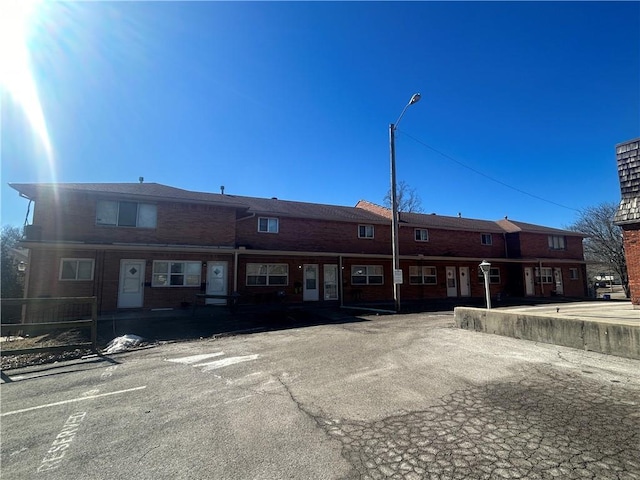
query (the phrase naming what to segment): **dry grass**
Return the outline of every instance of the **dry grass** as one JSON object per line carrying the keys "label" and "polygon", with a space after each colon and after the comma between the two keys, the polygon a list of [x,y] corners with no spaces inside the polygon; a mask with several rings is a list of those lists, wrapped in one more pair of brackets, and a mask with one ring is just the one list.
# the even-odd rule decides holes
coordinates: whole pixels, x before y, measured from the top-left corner
{"label": "dry grass", "polygon": [[70,348],[62,351],[29,353],[18,355],[10,355],[11,350],[47,347],[53,347],[84,343],[89,341],[86,333],[78,330],[67,330],[69,331],[56,332],[42,335],[27,337],[3,337],[1,344],[2,354],[0,368],[5,370],[32,365],[36,365],[71,359],[79,358],[92,352],[90,347],[82,348]]}

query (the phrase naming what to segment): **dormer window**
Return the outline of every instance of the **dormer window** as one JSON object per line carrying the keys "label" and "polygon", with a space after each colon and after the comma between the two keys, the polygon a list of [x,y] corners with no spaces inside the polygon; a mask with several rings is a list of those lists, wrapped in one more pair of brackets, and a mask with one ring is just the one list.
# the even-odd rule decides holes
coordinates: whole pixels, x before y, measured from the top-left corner
{"label": "dormer window", "polygon": [[279,229],[279,223],[278,218],[266,217],[258,217],[258,232],[265,233],[278,233]]}

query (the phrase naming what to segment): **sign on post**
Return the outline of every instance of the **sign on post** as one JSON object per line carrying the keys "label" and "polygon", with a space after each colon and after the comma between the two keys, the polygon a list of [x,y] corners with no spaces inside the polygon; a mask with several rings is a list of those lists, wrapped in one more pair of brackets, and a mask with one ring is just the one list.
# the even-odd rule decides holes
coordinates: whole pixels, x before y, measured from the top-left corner
{"label": "sign on post", "polygon": [[394,269],[394,284],[403,284],[403,270],[401,269]]}

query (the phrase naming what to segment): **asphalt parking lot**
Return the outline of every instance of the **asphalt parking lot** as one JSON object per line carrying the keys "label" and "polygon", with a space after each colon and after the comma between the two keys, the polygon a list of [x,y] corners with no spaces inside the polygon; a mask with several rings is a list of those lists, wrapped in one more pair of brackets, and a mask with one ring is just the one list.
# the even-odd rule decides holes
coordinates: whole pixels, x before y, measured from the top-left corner
{"label": "asphalt parking lot", "polygon": [[1,385],[1,473],[3,479],[47,478],[136,479],[491,479],[495,478],[640,479],[640,361],[453,328],[452,313],[347,317],[329,324],[172,343],[120,354],[7,371],[7,382]]}

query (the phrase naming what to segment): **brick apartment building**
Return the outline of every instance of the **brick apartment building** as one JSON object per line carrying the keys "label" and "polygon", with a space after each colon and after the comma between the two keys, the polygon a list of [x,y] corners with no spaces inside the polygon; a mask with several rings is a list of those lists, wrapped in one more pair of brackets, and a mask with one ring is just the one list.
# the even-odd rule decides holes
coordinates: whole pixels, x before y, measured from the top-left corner
{"label": "brick apartment building", "polygon": [[[9,184],[24,197],[35,203],[32,224],[26,226],[23,246],[29,248],[26,297],[97,296],[100,313],[130,308],[177,308],[193,302],[197,293],[225,296],[237,292],[254,303],[277,297],[291,303],[306,302],[340,305],[373,302],[392,302],[391,211],[363,200],[354,207],[317,204],[189,191],[154,183],[89,184]],[[402,302],[425,302],[448,298],[461,304],[484,296],[484,284],[478,266],[483,259],[491,262],[490,283],[492,295],[586,297],[587,282],[581,234],[509,220],[492,221],[401,212],[399,235],[400,266],[403,271]],[[225,303],[225,298],[209,298],[208,303]]]}
{"label": "brick apartment building", "polygon": [[640,138],[616,145],[616,151],[618,171],[621,190],[621,201],[614,222],[623,229],[623,238],[632,305],[640,310]]}

